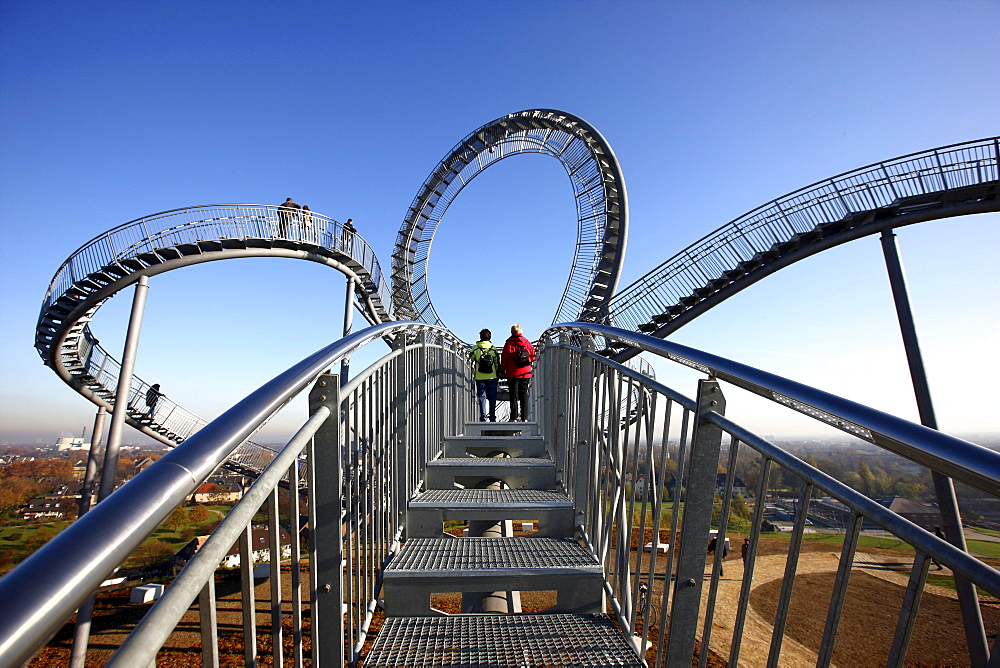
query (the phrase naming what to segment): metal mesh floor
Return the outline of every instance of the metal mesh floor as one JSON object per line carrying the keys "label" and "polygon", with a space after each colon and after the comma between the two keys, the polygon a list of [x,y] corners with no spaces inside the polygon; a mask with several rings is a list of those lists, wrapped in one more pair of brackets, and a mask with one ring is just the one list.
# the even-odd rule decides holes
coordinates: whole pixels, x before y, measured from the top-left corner
{"label": "metal mesh floor", "polygon": [[553,466],[552,460],[543,458],[507,458],[497,459],[477,457],[470,457],[448,458],[443,457],[428,462],[427,466],[459,466],[482,465],[505,466]]}
{"label": "metal mesh floor", "polygon": [[400,575],[404,573],[435,571],[467,571],[471,575],[476,575],[472,571],[493,571],[523,569],[546,569],[602,572],[600,564],[582,547],[572,539],[545,538],[465,538],[459,539],[415,538],[407,541],[399,553],[384,570],[387,576]]}
{"label": "metal mesh floor", "polygon": [[588,666],[644,666],[641,660],[608,615],[463,615],[447,617],[404,617],[387,619],[365,661],[364,666],[493,666],[497,667]]}
{"label": "metal mesh floor", "polygon": [[564,506],[571,505],[568,497],[564,494],[549,491],[520,489],[514,490],[467,489],[431,490],[421,493],[409,502],[415,506],[433,506],[438,507],[446,505],[452,506],[461,505],[507,505],[516,506],[530,504],[544,504],[548,506],[560,505]]}

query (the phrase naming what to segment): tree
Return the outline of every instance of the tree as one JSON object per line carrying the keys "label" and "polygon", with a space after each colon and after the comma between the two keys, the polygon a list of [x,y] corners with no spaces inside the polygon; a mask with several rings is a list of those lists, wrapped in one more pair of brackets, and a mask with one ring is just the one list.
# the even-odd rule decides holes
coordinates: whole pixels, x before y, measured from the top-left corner
{"label": "tree", "polygon": [[140,546],[132,556],[131,561],[141,568],[148,569],[153,567],[170,559],[173,555],[173,549],[169,544],[161,540],[147,540],[144,544]]}
{"label": "tree", "polygon": [[209,515],[208,509],[203,505],[199,503],[194,505],[190,510],[189,519],[193,524],[200,525],[208,521]]}
{"label": "tree", "polygon": [[187,512],[182,508],[176,508],[164,522],[164,526],[172,532],[178,532],[188,521]]}

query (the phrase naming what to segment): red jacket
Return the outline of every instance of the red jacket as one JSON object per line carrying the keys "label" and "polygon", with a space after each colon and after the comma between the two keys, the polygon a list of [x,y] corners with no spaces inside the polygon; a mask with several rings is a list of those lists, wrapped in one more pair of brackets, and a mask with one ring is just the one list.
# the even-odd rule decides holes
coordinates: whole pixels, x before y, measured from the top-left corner
{"label": "red jacket", "polygon": [[530,361],[533,363],[536,359],[536,355],[533,347],[530,341],[524,336],[510,336],[505,343],[501,355],[501,370],[503,377],[512,378],[532,378],[532,365],[518,368],[516,365],[517,349],[519,344],[527,349]]}

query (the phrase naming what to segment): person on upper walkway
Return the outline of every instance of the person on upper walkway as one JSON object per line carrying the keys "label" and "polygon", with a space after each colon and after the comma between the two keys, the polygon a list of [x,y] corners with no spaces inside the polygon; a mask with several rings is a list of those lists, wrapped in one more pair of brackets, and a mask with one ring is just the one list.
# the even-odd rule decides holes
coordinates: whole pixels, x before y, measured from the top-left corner
{"label": "person on upper walkway", "polygon": [[353,256],[353,240],[357,230],[353,224],[353,219],[349,218],[342,228],[341,240],[342,244],[342,249],[348,254]]}
{"label": "person on upper walkway", "polygon": [[479,409],[479,421],[496,422],[496,406],[500,360],[498,351],[491,341],[492,332],[488,329],[482,329],[479,334],[480,339],[470,351],[468,357],[472,362],[474,370],[474,378]]}
{"label": "person on upper walkway", "polygon": [[278,220],[279,224],[278,235],[283,238],[288,238],[289,227],[296,220],[297,216],[296,211],[300,210],[301,206],[293,201],[291,197],[288,197],[283,204],[279,205],[278,210]]}
{"label": "person on upper walkway", "polygon": [[535,351],[531,343],[523,334],[522,326],[515,324],[511,326],[511,335],[506,341],[501,354],[501,375],[507,379],[510,398],[510,421],[527,421],[529,410],[529,398],[530,384],[533,373],[532,365],[536,357]]}

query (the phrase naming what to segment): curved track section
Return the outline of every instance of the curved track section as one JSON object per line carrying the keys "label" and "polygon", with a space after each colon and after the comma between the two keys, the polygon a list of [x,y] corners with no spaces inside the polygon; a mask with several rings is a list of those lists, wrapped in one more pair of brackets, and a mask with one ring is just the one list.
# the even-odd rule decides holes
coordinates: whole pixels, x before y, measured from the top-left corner
{"label": "curved track section", "polygon": [[558,159],[565,168],[572,184],[578,217],[578,237],[572,268],[553,322],[576,320],[605,320],[605,306],[615,291],[624,256],[627,236],[627,196],[621,170],[609,145],[593,127],[578,117],[557,110],[528,110],[507,115],[484,125],[460,141],[434,169],[411,204],[395,244],[392,256],[392,294],[394,311],[398,319],[409,319],[444,326],[430,299],[428,284],[428,263],[434,234],[449,205],[468,183],[486,168],[504,158],[523,153],[541,153]]}
{"label": "curved track section", "polygon": [[[751,211],[686,248],[614,296],[607,311],[617,327],[641,331],[662,338],[729,297],[786,266],[833,246],[889,229],[940,218],[1000,210],[998,167],[1000,160],[1000,138],[992,138],[943,147],[877,163],[803,188]],[[620,357],[636,352],[628,348]]]}
{"label": "curved track section", "polygon": [[[267,205],[214,205],[168,211],[126,223],[93,239],[73,253],[55,273],[42,305],[36,329],[35,346],[44,362],[72,387],[98,405],[112,409],[121,363],[100,346],[87,324],[104,301],[140,278],[203,262],[241,257],[286,257],[314,261],[339,270],[355,282],[355,295],[367,320],[373,324],[390,320],[388,287],[372,248],[359,235],[344,236],[341,224],[318,213],[285,212]],[[154,419],[147,416],[144,398],[150,384],[134,376],[129,401],[127,423],[150,436],[170,445],[181,442],[203,426],[205,421],[165,398],[159,402]],[[249,442],[234,456],[233,464],[258,472],[270,458],[270,450]]]}

